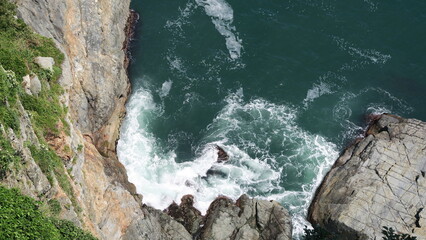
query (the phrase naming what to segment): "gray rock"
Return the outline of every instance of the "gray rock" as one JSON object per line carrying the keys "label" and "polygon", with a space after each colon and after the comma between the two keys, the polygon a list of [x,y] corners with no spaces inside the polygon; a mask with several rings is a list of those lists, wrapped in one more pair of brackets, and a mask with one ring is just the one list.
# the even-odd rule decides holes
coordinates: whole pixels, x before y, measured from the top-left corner
{"label": "gray rock", "polygon": [[34,60],[36,64],[40,66],[43,69],[53,71],[53,66],[55,63],[54,59],[51,57],[36,57]]}
{"label": "gray rock", "polygon": [[192,236],[186,230],[183,225],[174,220],[169,216],[159,210],[154,209],[150,207],[144,206],[143,209],[143,216],[136,220],[130,225],[125,234],[122,238],[122,240],[133,240],[137,239],[144,240],[152,240],[156,239],[167,240],[192,240]]}
{"label": "gray rock", "polygon": [[194,202],[194,197],[191,195],[186,195],[181,198],[181,203],[179,206],[175,203],[172,204],[167,208],[166,213],[174,219],[183,225],[188,232],[192,235],[196,234],[201,224],[203,219],[200,211],[193,206]]}
{"label": "gray rock", "polygon": [[205,240],[253,240],[260,239],[265,240],[274,239],[283,240],[292,239],[292,228],[291,219],[287,210],[276,202],[263,200],[251,199],[244,195],[242,195],[235,204],[231,199],[224,197],[217,198],[210,206],[205,219],[204,225],[201,230],[198,239]]}
{"label": "gray rock", "polygon": [[380,119],[376,120],[369,128],[367,137],[347,149],[340,157],[326,176],[318,189],[309,209],[308,219],[311,223],[318,224],[331,231],[339,233],[346,239],[381,239],[381,230],[383,226],[391,227],[400,232],[416,236],[420,239],[426,239],[426,224],[423,210],[426,197],[426,178],[425,174],[426,158],[426,123],[413,119],[404,119],[391,115],[383,115]]}
{"label": "gray rock", "polygon": [[29,75],[27,75],[23,77],[22,86],[26,94],[32,95],[30,87],[31,87],[31,79]]}
{"label": "gray rock", "polygon": [[37,75],[33,75],[31,78],[30,84],[30,88],[32,95],[37,95],[41,92],[42,86],[40,81]]}

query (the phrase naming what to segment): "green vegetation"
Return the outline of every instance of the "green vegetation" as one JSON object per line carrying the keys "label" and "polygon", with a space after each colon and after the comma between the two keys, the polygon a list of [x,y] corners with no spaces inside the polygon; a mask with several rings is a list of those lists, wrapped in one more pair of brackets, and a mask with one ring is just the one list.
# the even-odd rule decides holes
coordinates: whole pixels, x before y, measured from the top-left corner
{"label": "green vegetation", "polygon": [[10,142],[2,137],[1,132],[0,135],[0,180],[4,177],[6,173],[10,166],[10,164],[15,163],[15,164],[19,163],[20,159],[19,153],[11,146]]}
{"label": "green vegetation", "polygon": [[383,236],[384,234],[383,240],[415,240],[418,238],[409,235],[407,234],[396,234],[393,228],[389,227],[383,227],[382,234],[383,232]]}
{"label": "green vegetation", "polygon": [[62,209],[60,204],[58,200],[54,199],[52,199],[47,202],[49,209],[50,213],[54,216],[58,216]]}
{"label": "green vegetation", "polygon": [[65,172],[65,170],[62,161],[53,150],[46,146],[42,146],[39,148],[33,145],[28,145],[29,148],[34,159],[42,171],[46,176],[51,184],[53,184],[54,175],[58,182],[61,187],[66,193],[70,198],[74,206],[78,206],[73,192],[72,187]]}
{"label": "green vegetation", "polygon": [[64,56],[55,46],[54,42],[50,39],[46,38],[34,33],[23,21],[14,17],[16,14],[16,6],[7,0],[0,0],[0,32],[2,33],[0,36],[0,62],[5,69],[9,69],[16,73],[17,79],[22,79],[22,77],[32,72],[36,72],[38,68],[34,62],[34,58],[38,56],[49,56],[54,58],[58,68],[63,61]]}
{"label": "green vegetation", "polygon": [[[58,135],[57,125],[61,120],[67,133],[69,127],[64,120],[66,112],[58,100],[63,91],[57,82],[61,74],[61,65],[64,59],[64,55],[56,48],[54,42],[50,39],[44,37],[33,32],[22,20],[15,18],[16,12],[16,6],[6,0],[0,0],[0,66],[0,99],[1,103],[0,112],[0,122],[7,127],[16,130],[19,128],[18,113],[15,103],[18,98],[21,100],[24,107],[30,114],[37,135],[42,138],[53,134]],[[32,96],[25,93],[22,88],[20,83],[25,75],[37,75],[42,83],[42,90],[38,96]],[[50,57],[54,58],[55,64],[53,67],[53,71],[41,69],[34,61],[36,56]]]}
{"label": "green vegetation", "polygon": [[336,236],[333,234],[327,231],[323,228],[319,226],[314,226],[313,229],[308,229],[307,226],[305,226],[304,231],[305,233],[304,240],[332,240],[336,239]]}
{"label": "green vegetation", "polygon": [[15,107],[17,98],[16,99],[17,94],[20,89],[13,71],[6,71],[0,64],[0,122],[7,128],[11,128],[16,131],[19,131],[19,116],[17,110],[13,107]]}
{"label": "green vegetation", "polygon": [[82,230],[69,221],[50,218],[44,215],[40,209],[41,203],[36,201],[29,197],[23,195],[16,189],[8,189],[0,185],[0,239],[18,239],[22,240],[29,239],[72,240],[78,239],[87,240],[92,240],[96,239],[89,233]]}

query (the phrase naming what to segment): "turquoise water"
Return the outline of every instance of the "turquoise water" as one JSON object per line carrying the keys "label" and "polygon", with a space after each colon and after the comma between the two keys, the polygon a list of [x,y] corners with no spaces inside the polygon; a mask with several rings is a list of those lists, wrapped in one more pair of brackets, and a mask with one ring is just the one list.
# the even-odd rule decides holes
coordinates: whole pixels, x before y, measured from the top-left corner
{"label": "turquoise water", "polygon": [[[365,116],[371,113],[389,112],[403,116],[426,120],[426,75],[426,27],[426,1],[366,0],[339,1],[231,0],[134,0],[131,6],[142,15],[132,50],[133,60],[130,70],[133,92],[127,106],[128,113],[122,128],[118,149],[120,159],[126,166],[130,179],[144,196],[144,202],[158,208],[165,208],[173,201],[178,202],[184,194],[193,194],[196,198],[196,206],[204,212],[217,195],[226,195],[235,199],[242,194],[279,201],[289,209],[293,217],[295,236],[302,232],[306,210],[315,188],[338,155],[351,140],[360,135],[365,127]],[[227,163],[216,163],[216,145],[223,147],[231,157]]]}

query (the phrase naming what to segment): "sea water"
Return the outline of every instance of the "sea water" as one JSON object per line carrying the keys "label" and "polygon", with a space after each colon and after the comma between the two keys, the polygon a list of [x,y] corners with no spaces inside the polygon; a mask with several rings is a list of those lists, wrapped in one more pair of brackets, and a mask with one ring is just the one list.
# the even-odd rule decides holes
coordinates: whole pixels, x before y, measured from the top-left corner
{"label": "sea water", "polygon": [[[123,124],[118,149],[119,158],[126,167],[130,180],[144,197],[142,202],[162,210],[174,201],[178,203],[184,194],[195,195],[195,206],[203,212],[217,196],[223,195],[236,199],[244,193],[256,198],[277,200],[291,212],[296,239],[302,232],[305,225],[309,226],[305,219],[308,207],[316,188],[341,151],[354,139],[362,135],[365,128],[365,115],[385,112],[426,120],[426,1],[329,0],[133,0],[132,5],[141,15],[132,46],[132,63],[130,69],[132,93],[127,105],[127,115]],[[216,146],[222,147],[229,155],[229,161],[218,163]]]}

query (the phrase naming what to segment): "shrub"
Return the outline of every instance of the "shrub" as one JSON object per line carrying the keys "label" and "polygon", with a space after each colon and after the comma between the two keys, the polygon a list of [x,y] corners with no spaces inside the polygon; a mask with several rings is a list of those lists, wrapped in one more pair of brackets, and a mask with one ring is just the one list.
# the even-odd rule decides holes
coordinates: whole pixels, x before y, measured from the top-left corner
{"label": "shrub", "polygon": [[93,240],[97,239],[90,234],[77,227],[72,222],[47,217],[40,210],[41,203],[29,197],[23,195],[16,189],[8,189],[0,185],[0,239],[38,239],[61,240],[73,240],[77,239],[88,240]]}
{"label": "shrub", "polygon": [[86,232],[75,226],[72,222],[65,220],[60,220],[56,219],[54,222],[55,225],[64,239],[88,240],[95,240],[97,239],[90,234],[91,233]]}
{"label": "shrub", "polygon": [[17,94],[19,91],[19,86],[16,80],[15,75],[13,71],[6,71],[1,64],[0,67],[0,122],[7,128],[11,128],[16,131],[19,131],[19,116],[18,112],[15,108],[16,103],[17,99]]}
{"label": "shrub", "polygon": [[383,235],[384,235],[383,240],[415,240],[418,238],[409,235],[407,234],[399,234],[395,233],[395,230],[391,227],[386,227],[384,226],[382,231]]}
{"label": "shrub", "polygon": [[60,215],[58,214],[60,213],[62,209],[60,204],[58,200],[54,199],[52,199],[47,202],[47,205],[48,203],[50,213],[54,216]]}
{"label": "shrub", "polygon": [[319,226],[313,226],[313,229],[308,229],[307,226],[305,226],[304,231],[305,233],[304,240],[332,240],[336,239],[336,236],[323,228]]}

